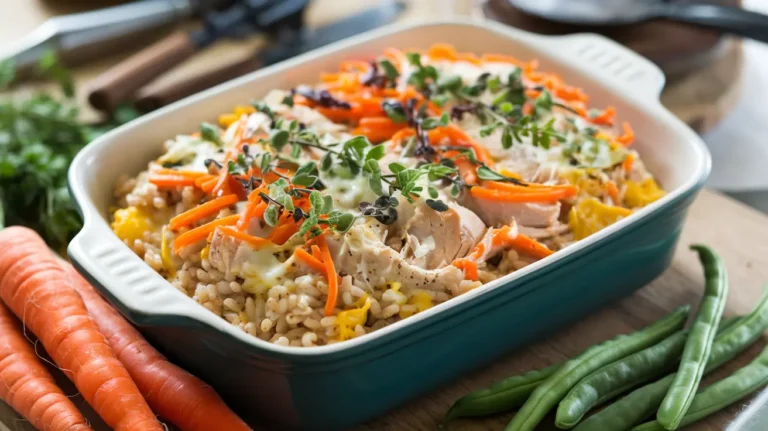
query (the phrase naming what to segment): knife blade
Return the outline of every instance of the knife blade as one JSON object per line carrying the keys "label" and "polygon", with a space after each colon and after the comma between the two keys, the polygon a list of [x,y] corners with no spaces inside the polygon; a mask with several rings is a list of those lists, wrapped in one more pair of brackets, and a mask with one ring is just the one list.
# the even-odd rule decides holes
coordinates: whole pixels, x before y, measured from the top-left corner
{"label": "knife blade", "polygon": [[255,70],[266,65],[270,65],[357,34],[391,23],[397,19],[405,6],[403,1],[388,0],[379,5],[322,27],[279,35],[280,41],[272,47],[259,51],[248,58],[206,71],[179,82],[165,83],[161,82],[151,83],[138,91],[135,106],[146,113],[188,96]]}
{"label": "knife blade", "polygon": [[20,74],[36,65],[40,57],[47,51],[53,51],[68,67],[94,58],[114,48],[115,42],[139,35],[151,34],[154,29],[186,19],[210,7],[220,7],[230,0],[219,0],[204,2],[197,0],[143,0],[135,2],[99,9],[93,11],[57,16],[49,19],[30,33],[16,41],[0,48],[0,61],[12,61]]}

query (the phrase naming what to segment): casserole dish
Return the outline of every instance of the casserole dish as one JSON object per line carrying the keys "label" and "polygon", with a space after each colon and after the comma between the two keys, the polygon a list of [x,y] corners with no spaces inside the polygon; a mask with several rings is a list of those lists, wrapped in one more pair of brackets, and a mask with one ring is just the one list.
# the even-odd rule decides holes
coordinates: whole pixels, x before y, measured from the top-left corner
{"label": "casserole dish", "polygon": [[[485,22],[444,21],[425,24],[402,25],[374,31],[245,76],[177,103],[120,128],[92,143],[77,156],[70,169],[70,187],[86,222],[83,229],[68,247],[72,261],[106,297],[173,359],[213,385],[239,413],[252,422],[267,420],[273,428],[335,430],[353,426],[559,327],[604,304],[628,294],[657,276],[669,265],[685,213],[709,172],[709,155],[697,136],[661,106],[658,100],[664,77],[654,65],[611,41],[595,35],[543,37]],[[416,315],[370,334],[341,343],[304,349],[269,344],[240,331],[172,287],[117,238],[108,225],[108,209],[112,203],[112,187],[118,175],[138,172],[160,152],[164,138],[190,130],[240,101],[263,96],[270,90],[312,81],[320,71],[330,71],[343,59],[368,57],[390,46],[424,48],[438,41],[449,43],[461,51],[482,52],[488,48],[524,59],[539,57],[543,69],[554,71],[591,94],[595,103],[614,105],[637,128],[637,149],[669,194],[631,216],[543,260]]]}

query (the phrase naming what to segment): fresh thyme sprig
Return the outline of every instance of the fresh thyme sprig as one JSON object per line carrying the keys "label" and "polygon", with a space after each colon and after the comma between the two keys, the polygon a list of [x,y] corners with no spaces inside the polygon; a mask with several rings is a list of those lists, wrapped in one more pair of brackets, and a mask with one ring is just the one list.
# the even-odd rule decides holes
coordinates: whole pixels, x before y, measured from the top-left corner
{"label": "fresh thyme sprig", "polygon": [[[439,73],[432,65],[422,65],[420,54],[409,52],[406,56],[409,62],[416,70],[409,76],[408,83],[412,85],[426,97],[441,107],[451,99],[460,103],[452,109],[451,117],[459,120],[464,113],[471,113],[477,116],[486,124],[480,132],[482,136],[487,136],[498,129],[502,130],[502,147],[508,149],[516,142],[523,143],[523,137],[530,137],[532,145],[549,148],[552,138],[562,142],[565,138],[554,130],[552,119],[541,127],[536,120],[544,113],[551,111],[552,106],[566,106],[553,101],[549,92],[542,87],[533,88],[541,93],[533,102],[534,112],[530,115],[523,115],[522,107],[528,100],[525,93],[526,89],[522,79],[522,72],[519,68],[509,74],[506,83],[502,83],[500,77],[485,73],[481,74],[473,84],[465,86],[460,76]],[[487,90],[496,96],[491,104],[483,103],[477,97]],[[395,120],[386,108],[388,115]]]}

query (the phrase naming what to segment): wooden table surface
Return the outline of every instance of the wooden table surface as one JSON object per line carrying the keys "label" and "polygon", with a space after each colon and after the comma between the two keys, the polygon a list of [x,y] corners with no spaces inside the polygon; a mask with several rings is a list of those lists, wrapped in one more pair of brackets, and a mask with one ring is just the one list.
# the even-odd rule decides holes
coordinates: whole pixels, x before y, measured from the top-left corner
{"label": "wooden table surface", "polygon": [[[452,402],[467,392],[487,385],[503,377],[546,366],[576,354],[590,346],[619,334],[629,332],[659,318],[680,304],[697,304],[702,292],[702,272],[694,253],[687,250],[687,244],[698,242],[711,245],[724,257],[730,271],[731,287],[726,314],[745,313],[759,297],[761,284],[768,279],[768,217],[717,193],[704,190],[691,208],[678,251],[671,268],[658,279],[632,296],[610,306],[540,342],[498,361],[494,365],[468,375],[359,428],[362,431],[433,430]],[[14,4],[14,13],[0,15],[0,42],[11,40],[30,30],[54,11],[62,10],[37,0],[2,0],[6,8],[10,2]],[[512,415],[503,415],[495,418],[455,422],[453,430],[502,430]],[[722,430],[742,408],[744,401],[690,428],[694,430]],[[0,431],[28,431],[34,429],[0,401]],[[722,378],[749,361],[766,342],[763,341],[711,376],[708,380]],[[235,57],[251,50],[255,41],[221,42],[214,52]],[[432,1],[415,1],[408,15],[427,14],[433,16],[446,12]],[[76,71],[77,80],[82,85],[118,56]],[[179,76],[203,66],[205,59],[193,59],[168,77]],[[314,6],[313,20],[320,23],[334,16],[326,8]],[[93,421],[96,430],[105,429],[78,395],[75,400]],[[58,377],[68,393],[76,393],[59,372]],[[455,2],[454,7],[462,8],[465,2]],[[319,2],[327,5],[334,4],[326,0]]]}

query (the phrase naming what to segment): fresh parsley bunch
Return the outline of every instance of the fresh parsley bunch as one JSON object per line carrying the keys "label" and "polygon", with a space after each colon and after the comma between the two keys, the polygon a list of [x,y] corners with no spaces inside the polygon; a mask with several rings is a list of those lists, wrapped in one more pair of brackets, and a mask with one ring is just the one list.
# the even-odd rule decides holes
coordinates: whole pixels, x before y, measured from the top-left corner
{"label": "fresh parsley bunch", "polygon": [[74,85],[69,71],[60,66],[52,54],[47,54],[41,59],[39,69],[43,76],[59,83],[61,95],[51,92],[40,92],[21,99],[12,98],[8,90],[15,77],[14,65],[8,62],[0,64],[0,88],[5,94],[0,99],[0,226],[21,225],[32,228],[42,236],[51,248],[61,250],[81,227],[81,221],[67,190],[67,171],[70,163],[79,150],[91,140],[118,124],[133,118],[135,114],[132,110],[120,109],[112,121],[96,126],[83,124],[79,119],[79,112],[74,101]]}

